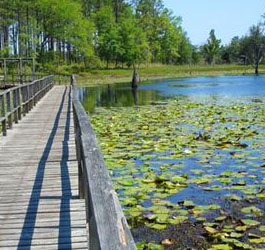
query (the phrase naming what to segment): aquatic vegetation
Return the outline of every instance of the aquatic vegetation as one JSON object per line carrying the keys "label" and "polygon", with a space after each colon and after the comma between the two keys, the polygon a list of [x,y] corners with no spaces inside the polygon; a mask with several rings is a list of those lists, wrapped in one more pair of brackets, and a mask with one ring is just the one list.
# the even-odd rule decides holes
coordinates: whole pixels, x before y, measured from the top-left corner
{"label": "aquatic vegetation", "polygon": [[188,248],[203,249],[265,249],[265,163],[264,139],[265,131],[265,108],[263,102],[252,102],[250,98],[228,100],[224,103],[216,103],[206,100],[202,101],[186,99],[169,100],[167,105],[151,105],[139,107],[113,108],[98,108],[92,116],[92,122],[98,137],[105,160],[111,174],[115,188],[118,194],[139,249],[184,249]]}

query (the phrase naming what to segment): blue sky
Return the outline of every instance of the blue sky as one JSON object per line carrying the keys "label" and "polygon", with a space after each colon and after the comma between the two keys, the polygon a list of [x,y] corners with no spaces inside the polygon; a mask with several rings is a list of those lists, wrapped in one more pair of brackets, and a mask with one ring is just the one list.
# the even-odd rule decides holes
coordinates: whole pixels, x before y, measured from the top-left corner
{"label": "blue sky", "polygon": [[261,16],[265,11],[265,0],[164,0],[165,6],[174,11],[174,14],[183,18],[183,26],[194,45],[201,45],[208,39],[209,31],[213,28],[216,32],[216,36],[221,39],[223,44],[229,43],[232,37],[237,35],[241,36],[247,33],[250,26],[257,23],[261,20]]}

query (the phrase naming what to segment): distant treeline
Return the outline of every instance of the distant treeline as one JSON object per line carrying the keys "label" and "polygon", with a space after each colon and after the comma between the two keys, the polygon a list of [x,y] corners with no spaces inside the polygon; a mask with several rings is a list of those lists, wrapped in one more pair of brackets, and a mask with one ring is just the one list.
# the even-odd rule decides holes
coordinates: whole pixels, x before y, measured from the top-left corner
{"label": "distant treeline", "polygon": [[138,65],[145,62],[171,64],[195,64],[200,62],[217,63],[244,62],[248,63],[253,62],[250,55],[246,53],[245,38],[234,38],[229,46],[221,47],[221,41],[216,38],[212,29],[207,43],[200,47],[193,46],[182,27],[181,18],[176,16],[164,6],[162,0],[0,0],[0,57],[35,57],[40,65],[59,65],[83,62],[86,67],[91,68],[106,66],[129,67]]}

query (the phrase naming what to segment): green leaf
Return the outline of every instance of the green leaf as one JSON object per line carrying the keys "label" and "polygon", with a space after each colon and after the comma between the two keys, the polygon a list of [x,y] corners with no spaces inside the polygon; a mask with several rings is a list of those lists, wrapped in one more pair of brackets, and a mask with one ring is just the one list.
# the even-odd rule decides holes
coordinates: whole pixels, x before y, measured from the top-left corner
{"label": "green leaf", "polygon": [[222,216],[215,218],[215,222],[216,221],[220,222],[225,220],[226,218],[226,216]]}
{"label": "green leaf", "polygon": [[225,197],[233,201],[239,201],[243,199],[240,197],[240,196],[232,194],[228,195],[225,196]]}
{"label": "green leaf", "polygon": [[149,223],[146,223],[147,226],[154,229],[162,230],[167,228],[167,225],[165,224]]}
{"label": "green leaf", "polygon": [[246,226],[238,226],[234,229],[238,232],[244,232],[249,228]]}
{"label": "green leaf", "polygon": [[250,239],[249,238],[249,242],[252,243],[258,244],[263,243],[265,243],[265,237],[260,237],[262,238]]}
{"label": "green leaf", "polygon": [[171,224],[176,224],[174,225],[180,224],[189,219],[187,218],[189,217],[183,216],[177,216],[173,218],[171,218],[167,221]]}
{"label": "green leaf", "polygon": [[127,180],[125,181],[118,181],[121,185],[128,186],[132,186],[133,185],[133,181]]}
{"label": "green leaf", "polygon": [[256,226],[260,224],[260,222],[255,220],[249,219],[243,219],[241,220],[244,225],[249,226]]}
{"label": "green leaf", "polygon": [[211,227],[207,226],[204,228],[208,233],[213,234],[215,234],[219,232],[215,229]]}
{"label": "green leaf", "polygon": [[164,248],[162,245],[153,243],[149,243],[148,246],[148,250],[163,250]]}
{"label": "green leaf", "polygon": [[188,207],[186,208],[191,208],[195,207],[195,203],[194,205],[193,201],[187,200],[185,200],[183,204],[183,206]]}
{"label": "green leaf", "polygon": [[246,213],[259,213],[262,211],[260,209],[254,206],[249,206],[251,207],[246,207],[241,209],[241,212]]}
{"label": "green leaf", "polygon": [[211,248],[211,249],[218,250],[232,250],[233,248],[227,244],[220,244],[216,245],[212,245]]}
{"label": "green leaf", "polygon": [[230,237],[234,238],[238,238],[243,237],[244,234],[233,232],[230,234]]}

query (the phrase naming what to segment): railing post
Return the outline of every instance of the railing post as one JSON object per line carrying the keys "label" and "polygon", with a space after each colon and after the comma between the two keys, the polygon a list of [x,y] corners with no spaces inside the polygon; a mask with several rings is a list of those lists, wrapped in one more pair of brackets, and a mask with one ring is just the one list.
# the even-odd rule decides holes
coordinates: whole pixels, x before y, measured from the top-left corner
{"label": "railing post", "polygon": [[30,97],[29,101],[30,99],[29,103],[30,105],[29,109],[30,111],[33,107],[33,84],[30,84],[29,87],[29,99]]}
{"label": "railing post", "polygon": [[80,129],[77,123],[76,118],[75,112],[74,111],[74,116],[75,136],[76,147],[76,151],[78,166],[78,179],[79,195],[79,199],[84,199],[84,184],[83,167],[81,153],[80,142],[81,144],[81,136]]}
{"label": "railing post", "polygon": [[[78,118],[76,112],[74,104],[73,106],[73,115],[74,125],[75,137],[76,153],[78,165],[78,181],[79,195],[79,199],[84,199],[85,197],[85,192],[84,177],[83,168],[81,146],[81,131],[79,125]],[[75,99],[75,95],[74,90],[75,92],[74,85],[74,77],[73,74],[70,78],[70,82],[72,95],[72,100]],[[87,217],[88,219],[88,211],[86,211],[87,215],[86,219]],[[86,204],[86,210],[88,206]],[[86,198],[86,202],[87,204],[87,200]]]}
{"label": "railing post", "polygon": [[26,92],[26,102],[27,100],[26,109],[26,113],[28,113],[30,109],[30,105],[29,102],[30,96],[29,85],[27,85]]}
{"label": "railing post", "polygon": [[1,103],[1,108],[2,106],[1,112],[1,116],[4,120],[2,122],[2,132],[3,136],[6,136],[7,134],[6,120],[5,117],[5,95],[1,95],[0,97]]}
{"label": "railing post", "polygon": [[17,91],[17,98],[18,112],[18,120],[21,120],[22,116],[22,112],[21,101],[21,88],[18,88]]}
{"label": "railing post", "polygon": [[18,108],[17,101],[17,93],[16,89],[12,91],[13,99],[13,108],[17,110],[14,111],[14,119],[15,123],[18,123],[18,113],[17,106]]}
{"label": "railing post", "polygon": [[11,111],[11,100],[10,93],[9,91],[6,95],[7,107],[8,123],[9,130],[10,129],[12,129],[12,114],[10,113]]}
{"label": "railing post", "polygon": [[37,86],[38,82],[35,82],[32,87],[33,91],[32,104],[33,108],[36,104],[37,102],[37,95],[36,97],[37,90]]}

